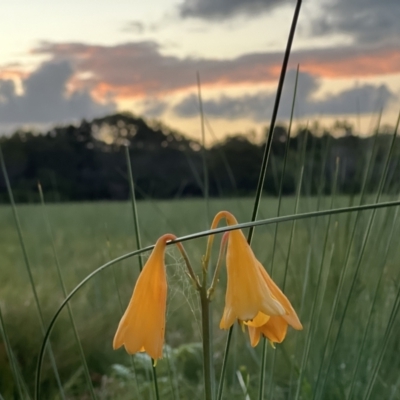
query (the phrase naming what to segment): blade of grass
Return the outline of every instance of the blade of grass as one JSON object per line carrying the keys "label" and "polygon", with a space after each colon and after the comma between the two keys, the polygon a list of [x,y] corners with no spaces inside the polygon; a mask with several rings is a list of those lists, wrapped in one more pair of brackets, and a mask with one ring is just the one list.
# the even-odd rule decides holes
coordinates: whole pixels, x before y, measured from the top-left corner
{"label": "blade of grass", "polygon": [[[324,360],[327,356],[329,340],[333,326],[334,318],[339,303],[340,295],[343,285],[345,276],[348,270],[351,252],[352,247],[356,231],[361,215],[359,212],[357,212],[348,242],[344,263],[340,273],[339,280],[334,299],[332,309],[330,315],[327,333],[325,338],[324,349],[322,353],[321,364],[318,373],[312,399],[315,400],[319,393],[319,386],[322,376]],[[368,159],[367,169],[364,175],[362,184],[359,204],[361,205],[364,199],[369,174],[372,167],[372,162],[377,143],[377,136],[378,128],[374,136],[374,140]],[[381,115],[379,115],[378,122],[378,127],[380,123]]]}
{"label": "blade of grass", "polygon": [[[41,186],[39,182],[38,188],[42,209],[42,213],[47,230],[50,241],[55,262],[55,268],[57,273],[58,281],[63,293],[63,296],[66,297],[67,293],[65,286],[57,253],[55,245],[53,232],[48,215],[46,207],[43,192]],[[86,381],[89,392],[92,399],[96,399],[96,397],[93,386],[88,367],[81,342],[78,333],[72,311],[70,304],[68,304],[67,309],[75,340],[78,347],[80,357]]]}
{"label": "blade of grass", "polygon": [[[218,152],[220,155],[223,163],[225,167],[234,192],[237,194],[237,186],[234,174],[226,156],[224,151],[223,151],[219,148],[218,147]],[[209,121],[206,116],[204,116],[205,125],[206,125],[208,130],[212,137],[216,142],[217,138],[213,130]]]}
{"label": "blade of grass", "polygon": [[[280,216],[282,200],[283,183],[284,181],[285,175],[290,144],[292,125],[297,92],[299,72],[299,64],[297,67],[296,74],[293,97],[292,101],[290,118],[284,154],[283,164],[279,188],[278,199],[277,214],[278,218]],[[276,350],[272,354],[272,358],[270,367],[269,384],[269,393],[268,398],[271,399],[273,398],[273,378],[275,365],[276,355]],[[274,228],[274,236],[272,252],[271,261],[270,274],[273,278],[274,265],[276,250],[278,231],[279,226],[277,223]],[[263,342],[263,347],[265,344]]]}
{"label": "blade of grass", "polygon": [[[331,220],[333,216],[329,215],[326,229],[325,234],[321,260],[318,273],[316,287],[311,307],[309,327],[307,331],[304,350],[300,367],[299,375],[295,397],[295,400],[299,399],[302,382],[304,373],[307,363],[309,352],[311,345],[311,333],[314,326],[314,319],[319,292],[322,274],[326,251],[328,246],[328,241],[331,225]],[[330,207],[332,210],[336,196],[336,192],[339,167],[339,163],[337,160],[336,166],[332,190],[331,201]],[[303,295],[305,290],[303,287]]]}
{"label": "blade of grass", "polygon": [[29,398],[29,394],[25,397],[23,393],[23,389],[21,384],[21,380],[23,379],[20,375],[13,356],[13,352],[9,340],[5,326],[2,313],[1,306],[0,309],[0,331],[5,347],[6,352],[8,356],[11,370],[19,395],[20,399]]}
{"label": "blade of grass", "polygon": [[389,240],[387,240],[386,247],[382,261],[380,269],[380,273],[379,278],[376,285],[373,299],[368,316],[367,323],[364,330],[362,339],[361,344],[357,353],[356,359],[356,363],[352,375],[352,377],[348,394],[346,397],[347,399],[351,399],[355,388],[356,377],[365,345],[368,332],[371,325],[373,312],[376,303],[378,298],[379,290],[382,280],[384,277],[384,269],[392,242],[391,240],[394,236],[397,240],[398,235],[394,235],[398,222],[397,220],[398,214],[398,209],[396,209],[395,216],[392,221],[391,231],[389,235]]}
{"label": "blade of grass", "polygon": [[[128,178],[130,191],[130,195],[135,233],[136,245],[137,250],[142,248],[141,241],[141,237],[139,225],[139,220],[137,211],[137,207],[134,182],[130,157],[129,149],[126,145],[125,149],[125,153],[128,173]],[[152,359],[153,382],[154,388],[154,392],[157,400],[159,400],[159,395],[156,368],[154,361]],[[130,355],[130,360],[133,371],[134,371],[136,387],[137,387],[138,393],[140,393],[138,384],[135,364],[134,357]],[[119,300],[121,311],[122,314],[124,309],[122,303],[119,292],[117,280],[113,268],[115,282]],[[143,262],[142,257],[140,254],[138,257],[139,268],[139,272],[141,272],[143,268]]]}
{"label": "blade of grass", "polygon": [[180,394],[178,382],[175,365],[171,365],[170,354],[170,350],[166,351],[166,358],[168,373],[169,379],[171,386],[171,390],[173,398],[173,399],[180,400]]}
{"label": "blade of grass", "polygon": [[[30,284],[33,294],[36,308],[39,319],[41,330],[44,336],[45,330],[44,319],[32,273],[31,266],[25,244],[22,234],[22,230],[20,224],[19,218],[16,207],[4,159],[2,151],[0,146],[0,162],[1,166],[7,189],[8,194],[12,209],[14,221],[17,230],[19,241],[23,256],[25,267],[27,271]],[[55,376],[62,400],[66,400],[62,385],[56,364],[54,355],[50,344],[48,350],[51,363]]]}
{"label": "blade of grass", "polygon": [[[294,214],[298,214],[301,192],[303,186],[303,182],[305,163],[306,150],[307,146],[308,134],[308,128],[306,131],[306,135],[302,144],[301,156],[300,161],[300,170],[298,182],[298,185],[295,202],[295,207]],[[288,273],[290,256],[294,240],[295,231],[296,227],[296,220],[293,220],[291,230],[289,237],[289,244],[286,259],[282,287],[282,291],[284,292],[286,285]],[[271,371],[271,384],[273,387],[273,377],[274,371]],[[291,380],[294,372],[294,366],[292,363],[291,374]],[[274,363],[273,367],[275,367],[275,364],[277,356],[275,353],[274,355],[273,361]],[[272,395],[271,399],[273,399],[273,391]],[[262,398],[259,399],[262,400]]]}
{"label": "blade of grass", "polygon": [[198,93],[199,109],[201,126],[202,144],[202,152],[203,172],[204,190],[204,194],[206,213],[206,227],[210,226],[210,219],[209,196],[209,183],[207,163],[207,159],[205,137],[205,131],[204,116],[202,99],[201,90],[201,85],[199,71],[196,75],[197,81]]}
{"label": "blade of grass", "polygon": [[[289,34],[281,70],[277,91],[275,99],[273,111],[269,128],[269,132],[266,143],[257,186],[253,211],[251,221],[256,221],[262,195],[265,179],[269,156],[272,145],[273,132],[274,132],[277,116],[285,78],[289,59],[292,45],[294,37],[302,3],[302,0],[297,0],[296,8],[295,9]],[[248,236],[248,242],[251,243],[254,231],[254,228],[250,228]]]}
{"label": "blade of grass", "polygon": [[[128,175],[129,179],[128,179],[130,191],[130,195],[134,225],[135,233],[136,244],[136,248],[138,249],[142,248],[141,241],[141,237],[140,233],[138,215],[137,210],[137,206],[135,192],[135,187],[133,179],[132,169],[129,151],[129,149],[126,145],[125,149],[125,153],[127,165]],[[142,271],[143,265],[142,257],[140,255],[138,258],[140,272]]]}
{"label": "blade of grass", "polygon": [[399,286],[395,301],[391,312],[382,343],[383,343],[374,368],[365,393],[364,400],[368,400],[370,398],[373,387],[378,374],[378,372],[388,345],[390,337],[392,333],[394,325],[400,306],[400,286]]}
{"label": "blade of grass", "polygon": [[[203,336],[203,346],[204,363],[208,363],[204,365],[205,383],[205,398],[211,400],[215,395],[215,381],[214,368],[212,354],[213,354],[212,347],[213,342],[212,319],[211,302],[208,300],[206,291],[201,290],[200,293],[201,300]],[[210,223],[209,186],[209,182],[207,162],[207,155],[205,137],[205,129],[203,105],[201,91],[200,75],[198,71],[197,74],[198,97],[201,122],[202,146],[203,175],[204,183],[204,194],[206,217],[206,227],[208,227]],[[205,277],[204,284],[205,289],[207,282],[207,277]],[[206,316],[207,320],[202,317]],[[203,298],[203,294],[205,294],[205,298]],[[208,338],[204,341],[204,337]]]}
{"label": "blade of grass", "polygon": [[[303,280],[303,286],[302,290],[301,301],[299,311],[300,320],[303,320],[304,305],[310,266],[312,255],[312,251],[314,248],[313,244],[316,238],[318,219],[314,219],[313,225],[311,229],[311,238],[309,242],[310,243],[308,252],[307,257],[306,269],[305,276]],[[322,194],[326,183],[326,179],[325,172],[328,159],[328,155],[330,146],[330,137],[328,137],[324,151],[321,170],[319,180],[317,200],[316,211],[320,211]],[[291,393],[292,387],[292,383],[295,370],[294,366],[292,366],[290,376],[289,393]],[[335,174],[336,180],[334,180],[334,186],[331,187],[336,189],[337,183],[337,179],[339,164],[338,159],[336,163]],[[295,346],[295,350],[298,346],[299,336],[296,334]],[[330,208],[332,209],[334,203],[332,203]],[[300,375],[300,368],[298,372]]]}
{"label": "blade of grass", "polygon": [[[291,133],[294,111],[295,104],[297,92],[299,71],[299,65],[297,66],[294,91],[292,103],[289,124],[286,141],[284,155],[283,164],[280,182],[279,189],[278,197],[277,216],[280,216],[282,200],[283,185],[287,164],[288,154],[290,146]],[[276,224],[274,231],[274,238],[272,251],[270,272],[271,278],[273,275],[273,270],[274,266],[275,254],[277,240],[278,228],[278,224]]]}
{"label": "blade of grass", "polygon": [[[350,301],[351,296],[356,283],[367,242],[368,242],[376,213],[376,210],[372,210],[362,242],[362,243],[355,269],[351,283],[350,289],[346,297],[344,309],[341,316],[337,333],[334,342],[332,350],[329,357],[327,370],[322,382],[321,389],[321,393],[322,395],[326,379],[332,366],[332,360],[338,343],[344,320]],[[375,198],[375,202],[378,203],[380,199],[387,175],[389,164],[394,147],[395,139],[397,135],[397,132],[400,121],[400,114],[393,134],[393,138],[385,161],[384,168],[379,184],[377,193]]]}
{"label": "blade of grass", "polygon": [[[286,47],[276,94],[274,105],[269,131],[261,165],[259,177],[251,220],[252,221],[256,221],[262,195],[270,151],[272,146],[272,139],[276,121],[285,78],[293,41],[302,3],[302,0],[297,0]],[[231,327],[227,337],[227,341],[226,343],[223,364],[227,361],[224,359],[228,356],[231,340],[230,341],[233,327]],[[247,240],[250,245],[251,243],[254,232],[254,227],[250,227]],[[224,376],[222,373],[220,380],[224,380]]]}
{"label": "blade of grass", "polygon": [[221,372],[221,376],[219,380],[219,383],[217,395],[217,400],[221,400],[222,398],[223,391],[224,385],[224,379],[226,372],[227,362],[228,356],[227,358],[232,337],[233,329],[231,328],[228,332],[225,348],[223,360]]}

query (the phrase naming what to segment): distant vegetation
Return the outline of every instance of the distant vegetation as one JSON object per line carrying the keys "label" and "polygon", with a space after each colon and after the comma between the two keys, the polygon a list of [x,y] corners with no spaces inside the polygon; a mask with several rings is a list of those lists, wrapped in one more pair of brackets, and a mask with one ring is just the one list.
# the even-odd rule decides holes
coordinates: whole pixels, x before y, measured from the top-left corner
{"label": "distant vegetation", "polygon": [[[84,121],[77,126],[70,125],[56,128],[41,134],[19,131],[8,137],[1,137],[0,142],[16,201],[31,202],[38,200],[37,182],[40,181],[49,201],[123,200],[128,198],[127,166],[124,147],[128,145],[132,164],[132,170],[138,198],[175,198],[203,196],[203,172],[201,144],[158,123],[151,126],[143,119],[127,114],[116,114],[88,122]],[[329,193],[336,160],[340,162],[339,189],[342,193],[358,193],[364,166],[370,151],[374,149],[372,174],[369,180],[370,188],[375,188],[382,171],[382,162],[388,150],[391,139],[390,128],[382,128],[377,136],[363,138],[353,135],[352,126],[345,122],[337,122],[330,131],[321,129],[315,125],[309,128],[301,127],[292,132],[288,147],[287,160],[283,186],[283,194],[290,195],[296,192],[301,154],[305,151],[305,176],[309,177],[303,188],[308,194],[316,194],[323,175],[325,183],[324,192]],[[229,137],[207,149],[205,153],[208,170],[210,195],[215,197],[252,195],[256,188],[264,143],[255,143],[246,136],[238,134]],[[288,138],[287,128],[279,125],[275,130],[272,149],[271,166],[267,171],[265,191],[272,195],[278,194],[279,180],[283,169],[285,149]],[[400,158],[400,139],[396,140],[395,153],[391,159],[387,188]],[[0,202],[8,202],[4,178],[0,175]]]}

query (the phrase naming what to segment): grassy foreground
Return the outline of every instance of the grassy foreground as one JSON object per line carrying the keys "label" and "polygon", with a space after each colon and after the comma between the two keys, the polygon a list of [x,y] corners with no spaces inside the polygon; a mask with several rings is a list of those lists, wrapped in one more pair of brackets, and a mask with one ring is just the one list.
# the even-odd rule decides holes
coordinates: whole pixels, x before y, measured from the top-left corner
{"label": "grassy foreground", "polygon": [[[272,276],[291,301],[304,325],[302,333],[290,330],[284,343],[267,351],[265,391],[269,399],[333,399],[366,396],[371,382],[371,398],[395,399],[400,397],[399,320],[396,310],[399,283],[399,207],[282,223],[278,227]],[[104,271],[87,284],[71,301],[71,308],[96,394],[99,399],[154,399],[150,362],[143,353],[131,358],[122,350],[113,352],[111,343],[120,317],[129,300],[139,269],[137,259],[132,258]],[[19,398],[4,339],[5,332],[10,344],[24,398],[32,396],[36,361],[42,337],[37,313],[10,207],[0,207],[0,303],[4,324],[0,338],[0,394],[5,399]],[[49,204],[46,209],[52,227],[56,251],[67,292],[71,291],[87,274],[111,259],[136,249],[130,203]],[[169,288],[165,358],[156,366],[161,399],[202,399],[202,367],[199,305],[195,291],[186,276],[178,253],[171,248],[167,260]],[[46,326],[62,300],[63,294],[57,278],[55,259],[41,205],[18,206],[24,240]],[[180,200],[167,202],[138,202],[138,210],[143,246],[153,244],[160,235],[167,232],[180,236],[209,228],[203,200]],[[51,343],[66,399],[89,399],[89,391],[68,313],[64,310],[51,336]],[[250,347],[247,335],[235,326],[223,398],[256,398],[261,360],[261,343],[255,350]],[[224,270],[212,305],[214,357],[217,381],[220,372],[226,333],[218,328],[223,306],[226,275]],[[258,258],[271,272],[275,224],[256,228],[253,247]],[[210,219],[221,209],[232,211],[240,222],[248,221],[253,199],[221,200],[210,201]],[[43,398],[56,399],[61,396],[47,355],[42,382]],[[308,198],[300,198],[297,212],[331,208],[331,198]],[[205,238],[183,244],[198,272],[201,258],[205,250]],[[266,197],[262,202],[259,219],[276,216],[278,200]],[[295,213],[295,198],[282,198],[281,215]],[[359,204],[360,198],[337,197],[334,208]],[[219,244],[218,237],[213,248],[216,254]]]}

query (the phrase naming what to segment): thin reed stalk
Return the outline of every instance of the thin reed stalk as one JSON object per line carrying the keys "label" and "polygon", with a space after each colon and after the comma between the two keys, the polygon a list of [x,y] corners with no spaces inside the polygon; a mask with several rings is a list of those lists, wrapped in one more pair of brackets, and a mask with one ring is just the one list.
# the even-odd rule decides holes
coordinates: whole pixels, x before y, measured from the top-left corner
{"label": "thin reed stalk", "polygon": [[11,370],[14,380],[20,399],[29,399],[29,393],[23,391],[23,386],[20,382],[24,379],[19,372],[16,362],[15,358],[14,358],[12,349],[6,329],[3,318],[1,306],[0,307],[0,331],[5,347],[6,352],[8,356]]}
{"label": "thin reed stalk", "polygon": [[[64,299],[67,295],[67,293],[56,249],[55,245],[53,232],[50,221],[47,211],[44,197],[41,185],[39,182],[38,188],[42,209],[44,221],[46,226],[52,249],[53,255],[55,262],[55,267],[57,274],[58,281],[63,293]],[[89,370],[84,353],[82,345],[78,333],[70,304],[67,304],[67,308],[68,314],[73,332],[76,344],[77,344],[86,382],[90,395],[93,400],[97,398],[94,390]]]}
{"label": "thin reed stalk", "polygon": [[[44,319],[32,273],[31,265],[26,248],[22,233],[22,231],[16,206],[4,159],[2,151],[0,146],[0,162],[8,193],[9,199],[11,204],[14,221],[17,231],[18,237],[24,260],[25,267],[28,274],[28,276],[33,295],[37,313],[39,318],[40,326],[43,336],[45,332],[45,328]],[[50,344],[49,343],[48,351],[51,363],[57,383],[59,389],[60,395],[63,400],[66,400],[66,398],[58,371],[54,355]]]}

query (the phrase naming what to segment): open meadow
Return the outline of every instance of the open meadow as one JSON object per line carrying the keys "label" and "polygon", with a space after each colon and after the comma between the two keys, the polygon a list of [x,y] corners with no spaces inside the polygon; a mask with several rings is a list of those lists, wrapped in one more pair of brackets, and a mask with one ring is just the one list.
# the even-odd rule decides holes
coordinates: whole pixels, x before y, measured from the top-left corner
{"label": "open meadow", "polygon": [[400,1],[359,1],[195,0],[131,2],[60,1],[48,4],[24,0],[2,4],[4,32],[0,55],[0,400],[400,400],[400,137],[400,84],[399,29]]}
{"label": "open meadow", "polygon": [[[383,209],[346,213],[261,226],[256,228],[252,246],[256,255],[286,294],[297,311],[305,330],[298,332],[290,328],[285,341],[274,349],[268,345],[265,371],[266,394],[273,399],[345,399],[350,390],[354,398],[364,398],[367,390],[372,390],[371,398],[397,399],[400,395],[399,320],[397,313],[399,297],[399,207],[388,207]],[[74,204],[22,205],[17,207],[27,258],[46,327],[64,297],[57,271],[57,262],[67,293],[91,272],[108,261],[136,249],[131,202],[99,202]],[[118,263],[96,275],[72,299],[69,304],[96,396],[100,399],[154,399],[151,360],[142,352],[130,358],[124,350],[112,351],[112,341],[120,318],[128,302],[139,271],[138,257],[132,257]],[[6,399],[17,398],[20,390],[24,398],[32,398],[36,363],[43,336],[37,309],[11,207],[3,204],[0,208],[0,302],[3,322],[0,343],[0,394]],[[174,248],[167,251],[168,297],[164,358],[157,363],[158,388],[162,399],[201,399],[203,395],[200,306],[196,291],[187,277],[181,257]],[[240,222],[249,221],[253,199],[211,199],[208,216],[204,200],[146,201],[137,203],[142,246],[152,245],[162,233],[172,232],[178,237],[208,229],[212,218],[218,210],[230,210]],[[65,399],[87,399],[90,391],[69,314],[64,308],[49,338]],[[236,325],[233,330],[231,350],[228,359],[223,399],[256,398],[260,373],[262,344],[252,349],[247,335]],[[313,197],[281,197],[280,215],[359,205],[361,198],[343,196]],[[218,328],[223,309],[226,275],[225,266],[211,306],[213,353],[216,381],[220,375],[227,332]],[[41,381],[42,397],[48,399],[62,398],[46,352]],[[201,271],[201,256],[205,253],[206,238],[183,242],[196,273]],[[258,219],[277,216],[278,198],[263,198]],[[211,268],[215,266],[220,235],[215,240]],[[12,352],[13,364],[4,339],[6,333]],[[362,199],[363,203],[374,203],[375,194]],[[381,201],[393,200],[393,196],[382,196]]]}

